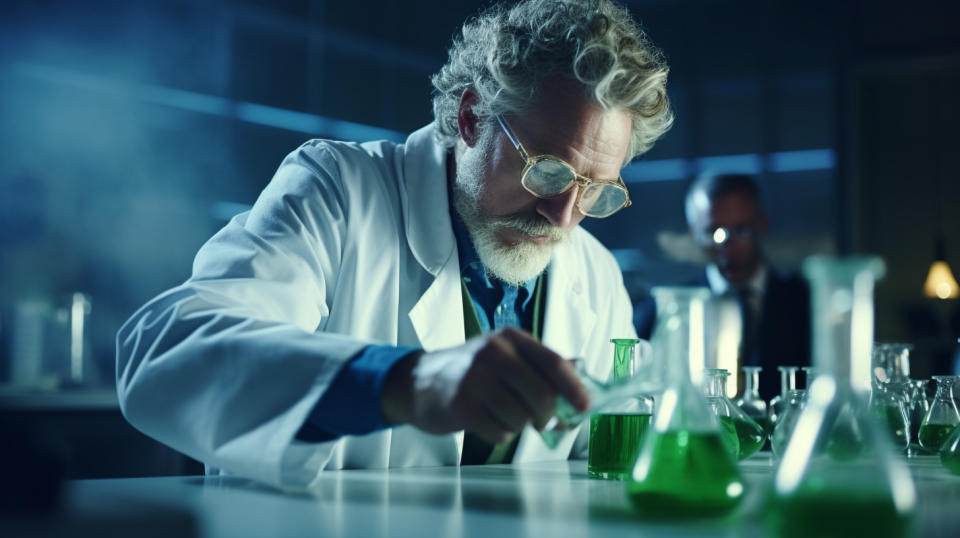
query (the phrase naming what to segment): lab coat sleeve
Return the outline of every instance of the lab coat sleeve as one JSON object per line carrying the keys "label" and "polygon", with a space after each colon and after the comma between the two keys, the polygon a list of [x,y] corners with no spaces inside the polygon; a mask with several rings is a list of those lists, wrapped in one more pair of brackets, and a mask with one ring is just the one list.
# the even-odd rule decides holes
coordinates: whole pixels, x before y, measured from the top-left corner
{"label": "lab coat sleeve", "polygon": [[284,488],[308,485],[326,465],[339,440],[313,445],[308,458],[300,445],[294,462],[287,455],[297,432],[339,369],[368,343],[322,331],[330,310],[351,208],[332,152],[316,145],[297,150],[286,158],[249,213],[237,216],[198,251],[190,280],[147,303],[126,322],[117,335],[117,388],[122,411],[129,422],[148,435],[204,463]]}

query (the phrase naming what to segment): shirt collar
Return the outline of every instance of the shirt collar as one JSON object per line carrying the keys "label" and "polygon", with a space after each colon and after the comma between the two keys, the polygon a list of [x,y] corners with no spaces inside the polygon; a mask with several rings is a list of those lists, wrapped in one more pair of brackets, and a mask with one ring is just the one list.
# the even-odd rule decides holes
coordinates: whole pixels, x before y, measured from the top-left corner
{"label": "shirt collar", "polygon": [[[709,286],[714,293],[719,295],[723,295],[733,291],[731,285],[723,276],[716,264],[710,262],[706,269],[706,274]],[[753,296],[757,297],[761,297],[765,291],[768,268],[764,262],[758,269],[750,280],[746,283],[746,287],[749,288]]]}

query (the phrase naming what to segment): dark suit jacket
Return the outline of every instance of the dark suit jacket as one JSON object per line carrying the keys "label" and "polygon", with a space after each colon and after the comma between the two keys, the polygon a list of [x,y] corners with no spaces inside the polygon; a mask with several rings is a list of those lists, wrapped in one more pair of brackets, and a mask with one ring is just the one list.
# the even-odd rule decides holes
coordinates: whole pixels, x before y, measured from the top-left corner
{"label": "dark suit jacket", "polygon": [[[811,344],[809,291],[806,282],[797,275],[781,275],[768,266],[766,288],[758,331],[758,342],[751,356],[743,359],[741,365],[757,365],[763,367],[760,377],[760,395],[768,401],[780,392],[781,387],[778,366],[807,366],[811,364],[810,352]],[[656,304],[651,296],[634,306],[634,323],[640,338],[649,339],[653,332],[656,320]],[[697,280],[687,285],[709,287],[705,272]],[[798,373],[798,389],[806,386],[802,373]]]}

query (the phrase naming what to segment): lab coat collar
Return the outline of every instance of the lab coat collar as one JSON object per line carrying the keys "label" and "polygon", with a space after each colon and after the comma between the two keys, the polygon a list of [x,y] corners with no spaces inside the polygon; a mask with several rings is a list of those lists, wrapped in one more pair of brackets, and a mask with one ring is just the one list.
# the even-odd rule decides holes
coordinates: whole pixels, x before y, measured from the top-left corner
{"label": "lab coat collar", "polygon": [[436,140],[434,125],[430,124],[412,133],[404,145],[402,184],[400,189],[401,203],[408,244],[415,258],[431,275],[437,276],[455,254],[455,243],[449,211],[446,169],[447,150]]}

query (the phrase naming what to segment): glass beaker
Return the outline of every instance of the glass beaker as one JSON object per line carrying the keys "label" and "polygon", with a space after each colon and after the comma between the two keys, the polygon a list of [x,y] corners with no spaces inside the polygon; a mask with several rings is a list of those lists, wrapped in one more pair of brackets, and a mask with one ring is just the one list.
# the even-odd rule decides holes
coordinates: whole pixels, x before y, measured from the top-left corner
{"label": "glass beaker", "polygon": [[706,369],[705,374],[704,392],[708,403],[717,415],[720,422],[722,432],[733,455],[739,460],[748,458],[759,450],[766,439],[766,432],[760,425],[747,415],[726,396],[725,390],[727,379],[730,374],[726,369]]}
{"label": "glass beaker", "polygon": [[652,291],[657,305],[658,319],[652,342],[657,358],[666,368],[667,389],[658,398],[652,428],[648,433],[626,488],[628,497],[636,511],[647,519],[688,519],[692,517],[715,517],[728,514],[738,506],[745,494],[745,485],[733,457],[724,446],[718,420],[696,385],[702,372],[705,353],[703,319],[705,305],[712,299],[708,288],[655,287]]}
{"label": "glass beaker", "polygon": [[805,397],[806,391],[801,389],[788,390],[784,398],[784,406],[779,419],[771,435],[771,449],[775,456],[779,458],[783,456],[783,453],[796,425],[805,404],[806,399]]}
{"label": "glass beaker", "polygon": [[769,435],[771,431],[771,422],[768,413],[768,408],[767,403],[759,396],[759,378],[763,367],[755,366],[743,366],[742,370],[744,374],[744,391],[742,396],[735,401],[735,404],[747,415],[763,428],[766,434]]}
{"label": "glass beaker", "polygon": [[[624,479],[629,475],[641,447],[644,434],[651,422],[654,402],[652,397],[647,395],[638,395],[605,408],[602,412],[593,414],[590,418],[588,462],[588,473],[591,477],[607,479]],[[641,339],[614,339],[615,348],[613,368],[613,382],[618,382],[627,380],[638,371],[640,362],[637,349]]]}
{"label": "glass beaker", "polygon": [[873,290],[875,281],[885,271],[882,261],[876,258],[835,259],[812,257],[805,261],[803,268],[811,289],[811,320],[813,332],[813,356],[818,374],[807,391],[807,401],[776,470],[766,515],[770,533],[778,537],[905,536],[910,534],[916,506],[916,494],[913,481],[903,460],[897,457],[887,437],[869,409],[868,400],[871,384],[871,349],[873,338]]}
{"label": "glass beaker", "polygon": [[920,446],[931,453],[937,453],[948,437],[960,422],[960,416],[953,399],[953,387],[957,380],[957,376],[932,376],[937,383],[937,391],[929,410],[919,429],[918,436]]}
{"label": "glass beaker", "polygon": [[777,368],[781,376],[781,393],[770,400],[769,412],[771,435],[777,423],[787,404],[786,397],[789,391],[796,390],[796,374],[800,367],[792,366],[781,366]]}

